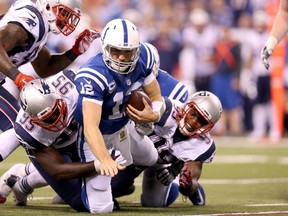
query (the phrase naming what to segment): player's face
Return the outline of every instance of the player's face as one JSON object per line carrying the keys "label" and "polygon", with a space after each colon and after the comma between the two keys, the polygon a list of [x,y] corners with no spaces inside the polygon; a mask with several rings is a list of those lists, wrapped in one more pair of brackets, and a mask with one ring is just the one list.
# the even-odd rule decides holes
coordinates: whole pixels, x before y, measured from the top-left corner
{"label": "player's face", "polygon": [[186,114],[184,119],[185,125],[185,127],[188,132],[192,132],[195,131],[208,124],[208,123],[205,119],[195,108],[196,107],[191,107],[190,111]]}
{"label": "player's face", "polygon": [[120,50],[115,48],[111,48],[110,50],[110,54],[113,59],[117,61],[124,62],[130,62],[134,53],[134,51],[132,50]]}

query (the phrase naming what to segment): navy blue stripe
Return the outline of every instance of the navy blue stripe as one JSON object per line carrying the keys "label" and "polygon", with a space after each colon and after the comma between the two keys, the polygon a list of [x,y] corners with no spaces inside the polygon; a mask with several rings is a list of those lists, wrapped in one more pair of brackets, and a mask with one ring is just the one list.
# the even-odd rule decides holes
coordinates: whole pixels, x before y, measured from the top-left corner
{"label": "navy blue stripe", "polygon": [[24,130],[20,124],[16,122],[14,128],[16,133],[20,136],[21,136],[22,139],[30,145],[28,146],[30,146],[36,149],[41,149],[47,147],[40,142],[35,139],[25,130]]}
{"label": "navy blue stripe", "polygon": [[209,149],[205,152],[195,159],[195,161],[201,161],[203,162],[210,158],[214,153],[216,149],[216,148],[214,140],[213,142]]}
{"label": "navy blue stripe", "polygon": [[165,97],[164,100],[166,107],[166,108],[159,122],[157,123],[156,124],[162,127],[163,127],[167,120],[171,112],[172,108],[172,103],[169,99]]}
{"label": "navy blue stripe", "polygon": [[175,93],[173,99],[175,99],[176,101],[176,99],[179,95],[184,87],[183,84],[180,89],[176,92],[176,95]]}
{"label": "navy blue stripe", "polygon": [[123,30],[124,36],[124,40],[123,43],[124,41],[124,46],[128,46],[128,33],[127,24],[125,20],[122,20]]}

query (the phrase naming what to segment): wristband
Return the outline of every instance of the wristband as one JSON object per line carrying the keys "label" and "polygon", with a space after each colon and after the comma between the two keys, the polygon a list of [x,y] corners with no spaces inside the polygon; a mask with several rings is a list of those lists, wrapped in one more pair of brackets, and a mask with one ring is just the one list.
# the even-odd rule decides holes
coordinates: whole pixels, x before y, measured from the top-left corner
{"label": "wristband", "polygon": [[156,122],[158,122],[161,118],[164,112],[165,108],[165,103],[164,105],[163,101],[153,101],[152,103],[152,107],[153,111],[157,113],[159,116]]}
{"label": "wristband", "polygon": [[101,170],[100,169],[101,164],[99,160],[94,160],[94,167],[96,172],[99,173],[100,173]]}
{"label": "wristband", "polygon": [[275,37],[271,35],[272,36],[269,36],[268,40],[266,42],[266,46],[267,50],[274,50],[275,47],[278,43],[278,39]]}
{"label": "wristband", "polygon": [[16,66],[13,66],[13,67],[9,69],[7,73],[7,77],[8,77],[14,81],[20,72]]}
{"label": "wristband", "polygon": [[74,52],[73,52],[71,48],[70,50],[66,51],[65,55],[67,56],[69,60],[73,61],[79,56]]}

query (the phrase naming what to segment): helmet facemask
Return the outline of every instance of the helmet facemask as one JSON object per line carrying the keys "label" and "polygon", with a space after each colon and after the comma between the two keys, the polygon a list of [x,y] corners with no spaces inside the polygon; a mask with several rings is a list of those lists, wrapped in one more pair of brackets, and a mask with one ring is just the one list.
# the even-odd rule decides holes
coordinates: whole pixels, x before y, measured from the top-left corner
{"label": "helmet facemask", "polygon": [[214,124],[209,118],[209,114],[204,112],[199,108],[195,102],[190,102],[185,104],[183,108],[178,111],[176,118],[178,125],[180,131],[183,135],[191,137],[196,138],[205,133],[209,131],[213,128]]}
{"label": "helmet facemask", "polygon": [[47,107],[47,108],[40,112],[35,116],[30,116],[31,121],[37,125],[41,127],[50,131],[57,132],[58,132],[62,130],[67,126],[67,122],[68,114],[67,106],[63,99],[56,99],[52,108]]}
{"label": "helmet facemask", "polygon": [[70,8],[62,4],[57,4],[59,5],[54,5],[52,8],[52,10],[56,15],[55,25],[63,35],[67,36],[71,34],[76,28],[80,20],[80,10],[78,11],[73,10]]}
{"label": "helmet facemask", "polygon": [[[103,54],[103,57],[105,61],[107,66],[112,70],[117,72],[121,74],[127,74],[132,71],[133,71],[139,58],[140,50],[140,48],[128,49],[123,49],[115,48],[111,46],[107,45]],[[120,52],[121,53],[123,53],[121,55],[125,56],[125,60],[123,61],[117,60],[113,58],[114,55],[118,56]]]}

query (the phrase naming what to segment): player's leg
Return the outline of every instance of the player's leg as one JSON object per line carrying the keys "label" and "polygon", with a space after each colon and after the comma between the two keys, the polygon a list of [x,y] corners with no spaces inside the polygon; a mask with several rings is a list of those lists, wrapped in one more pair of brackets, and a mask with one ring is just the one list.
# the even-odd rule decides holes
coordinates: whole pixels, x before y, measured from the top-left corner
{"label": "player's leg", "polygon": [[[83,185],[81,193],[81,197],[84,204],[90,213],[97,214],[111,213],[113,210],[113,205],[114,205],[112,197],[111,184],[111,176],[105,176],[97,174],[92,177],[83,178]],[[97,160],[97,159],[91,151],[88,144],[82,140],[85,139],[79,139],[78,145],[80,145],[79,152],[82,161],[88,161],[86,162]]]}
{"label": "player's leg", "polygon": [[144,136],[138,133],[135,129],[135,124],[131,121],[128,125],[128,129],[130,137],[131,145],[131,152],[133,159],[133,164],[135,165],[148,166],[152,166],[157,162],[158,158],[158,153],[155,147],[154,148],[154,143],[147,137],[149,136]]}
{"label": "player's leg", "polygon": [[[33,163],[37,170],[45,180],[60,197],[75,210],[78,211],[87,211],[87,210],[82,201],[81,198],[82,179],[72,179],[60,181],[56,181],[52,176],[48,174],[44,168],[40,165],[33,155],[31,151],[29,156],[32,163]],[[71,148],[71,144],[70,147],[62,148],[61,154],[65,162],[73,162],[73,158],[77,156],[78,158],[78,154],[76,148]]]}
{"label": "player's leg", "polygon": [[[0,122],[1,122],[0,126],[0,130],[3,132],[7,131],[12,128],[16,119],[18,112],[20,108],[17,100],[0,84]],[[4,160],[7,156],[11,154],[19,145],[17,140],[12,129],[10,131],[6,133],[2,133],[0,136],[1,143],[0,146],[0,161]]]}
{"label": "player's leg", "polygon": [[166,207],[172,204],[177,198],[179,194],[178,188],[178,184],[177,184],[173,182],[169,185],[168,186],[164,186],[161,182],[156,179],[156,176],[155,171],[153,167],[148,167],[150,168],[145,169],[143,178],[142,182],[142,186],[141,203],[143,207]]}
{"label": "player's leg", "polygon": [[11,175],[16,177],[17,176],[24,176],[26,175],[25,170],[25,164],[21,163],[18,163],[14,165],[1,176],[0,181],[0,203],[5,203],[7,198],[11,191],[11,187],[8,185],[7,184],[7,180]]}

